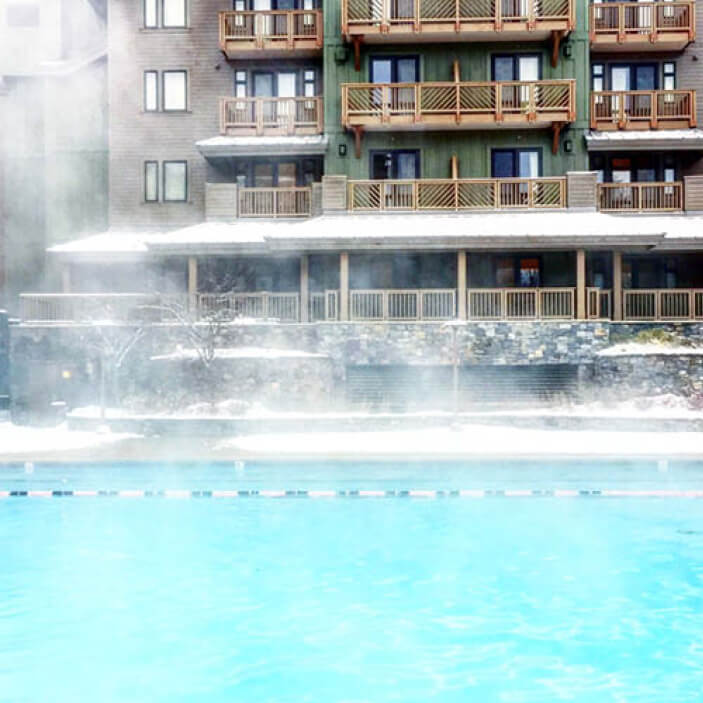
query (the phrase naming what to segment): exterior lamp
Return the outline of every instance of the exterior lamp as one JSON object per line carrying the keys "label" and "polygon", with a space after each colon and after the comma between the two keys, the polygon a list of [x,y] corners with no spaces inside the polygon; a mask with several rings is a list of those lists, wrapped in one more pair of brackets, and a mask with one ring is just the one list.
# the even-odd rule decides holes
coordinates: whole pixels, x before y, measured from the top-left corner
{"label": "exterior lamp", "polygon": [[564,44],[563,49],[563,54],[565,58],[571,58],[573,52],[572,43],[568,42]]}
{"label": "exterior lamp", "polygon": [[345,143],[342,143],[338,144],[338,155],[341,157],[345,157],[347,154],[347,146]]}
{"label": "exterior lamp", "polygon": [[573,144],[572,140],[568,139],[564,141],[564,151],[567,153],[571,153],[573,150]]}

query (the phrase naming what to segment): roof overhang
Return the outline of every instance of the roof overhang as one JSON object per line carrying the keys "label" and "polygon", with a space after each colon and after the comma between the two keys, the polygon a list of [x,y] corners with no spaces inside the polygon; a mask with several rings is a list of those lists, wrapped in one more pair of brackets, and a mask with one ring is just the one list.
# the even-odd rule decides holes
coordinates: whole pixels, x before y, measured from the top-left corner
{"label": "roof overhang", "polygon": [[239,137],[219,136],[196,142],[196,147],[205,158],[223,158],[239,156],[272,156],[295,155],[305,156],[312,155],[322,155],[326,153],[329,141],[327,135],[314,135],[310,136]]}
{"label": "roof overhang", "polygon": [[703,150],[703,129],[684,129],[682,130],[643,130],[589,131],[585,136],[588,151],[612,151],[625,148],[629,151],[646,151],[659,150],[674,151]]}

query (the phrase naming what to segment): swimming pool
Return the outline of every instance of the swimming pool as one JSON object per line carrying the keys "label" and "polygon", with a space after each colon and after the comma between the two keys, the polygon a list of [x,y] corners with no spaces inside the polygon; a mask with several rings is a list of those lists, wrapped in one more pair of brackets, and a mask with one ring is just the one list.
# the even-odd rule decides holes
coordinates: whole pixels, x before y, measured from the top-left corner
{"label": "swimming pool", "polygon": [[[0,467],[0,489],[20,494],[0,500],[0,700],[14,703],[54,701],[196,701],[317,702],[454,701],[670,703],[699,700],[703,670],[703,501],[683,498],[602,497],[605,490],[682,491],[703,489],[703,466],[692,464],[560,464],[495,464],[487,465],[311,465],[75,466],[51,465]],[[172,500],[156,496],[133,499],[89,493],[101,491],[198,491],[199,498]],[[405,489],[469,492],[433,499],[408,497]],[[358,500],[353,490],[394,491],[394,497]],[[327,491],[337,497],[302,499],[297,491]],[[265,499],[267,490],[296,490],[290,497]],[[523,496],[520,490],[564,491],[555,495]],[[88,495],[42,497],[70,491],[86,491]],[[212,497],[210,491],[232,492],[231,499]],[[479,492],[507,489],[514,497]]]}

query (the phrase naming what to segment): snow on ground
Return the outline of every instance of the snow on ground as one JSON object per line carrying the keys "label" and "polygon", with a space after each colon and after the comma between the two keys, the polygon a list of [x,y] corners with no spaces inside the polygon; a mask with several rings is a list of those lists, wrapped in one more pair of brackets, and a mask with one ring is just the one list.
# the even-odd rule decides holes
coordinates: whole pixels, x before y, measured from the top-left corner
{"label": "snow on ground", "polygon": [[69,430],[65,424],[54,427],[36,427],[20,426],[7,422],[0,422],[0,459],[8,455],[26,454],[39,455],[47,453],[95,448],[116,443],[135,435],[112,433],[106,428],[93,432]]}
{"label": "snow on ground", "polygon": [[627,343],[617,344],[598,352],[598,356],[607,357],[634,355],[674,355],[678,356],[703,355],[703,347],[698,347],[657,343],[645,343],[629,342]]}
{"label": "snow on ground", "polygon": [[466,425],[455,428],[382,432],[345,432],[273,434],[240,437],[221,441],[214,449],[272,456],[301,455],[316,457],[326,456],[377,457],[392,455],[435,457],[467,455],[525,457],[541,455],[563,456],[598,457],[617,455],[626,457],[645,456],[703,456],[703,433],[689,432],[656,433],[648,432],[562,431],[517,429],[501,426]]}
{"label": "snow on ground", "polygon": [[[292,358],[327,358],[325,354],[307,352],[298,350],[291,350],[271,348],[249,347],[238,347],[226,348],[215,348],[215,359],[269,359]],[[181,348],[169,354],[153,356],[151,361],[176,360],[195,360],[199,358],[197,350],[190,348]]]}

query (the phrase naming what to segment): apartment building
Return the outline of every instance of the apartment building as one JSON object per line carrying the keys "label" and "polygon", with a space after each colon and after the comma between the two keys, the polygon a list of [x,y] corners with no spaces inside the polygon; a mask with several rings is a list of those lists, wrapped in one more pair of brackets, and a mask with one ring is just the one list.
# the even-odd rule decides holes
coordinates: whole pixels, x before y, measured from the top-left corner
{"label": "apartment building", "polygon": [[692,0],[633,3],[572,0],[284,0],[113,0],[109,1],[110,229],[103,234],[52,248],[51,254],[64,268],[63,296],[24,295],[23,318],[38,321],[73,319],[87,313],[76,301],[111,295],[127,317],[144,298],[181,293],[203,315],[223,307],[239,315],[305,323],[318,321],[549,320],[703,320],[703,176],[703,132],[697,128],[699,64],[696,36],[700,36],[703,8]]}
{"label": "apartment building", "polygon": [[53,0],[0,0],[0,305],[16,312],[17,294],[27,290],[53,290],[59,283],[47,266],[46,247],[105,230],[107,226],[107,67],[106,0],[76,0],[70,3]]}

